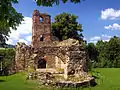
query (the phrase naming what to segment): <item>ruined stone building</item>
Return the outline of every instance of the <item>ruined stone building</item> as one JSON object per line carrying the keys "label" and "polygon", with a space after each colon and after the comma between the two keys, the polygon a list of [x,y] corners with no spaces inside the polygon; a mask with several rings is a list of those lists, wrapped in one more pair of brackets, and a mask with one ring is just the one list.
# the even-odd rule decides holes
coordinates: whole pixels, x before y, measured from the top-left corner
{"label": "ruined stone building", "polygon": [[16,55],[15,59],[16,65],[16,70],[19,71],[27,69],[29,67],[31,67],[35,69],[35,70],[42,69],[50,68],[53,69],[57,69],[59,68],[64,70],[64,73],[65,77],[70,74],[78,75],[82,73],[87,72],[86,63],[86,59],[87,59],[85,50],[83,49],[82,44],[79,44],[79,41],[72,39],[65,40],[60,42],[59,41],[55,41],[51,33],[51,19],[50,15],[43,13],[39,13],[38,9],[33,12],[32,23],[32,41],[30,46],[26,45],[23,43],[17,43],[16,48]]}

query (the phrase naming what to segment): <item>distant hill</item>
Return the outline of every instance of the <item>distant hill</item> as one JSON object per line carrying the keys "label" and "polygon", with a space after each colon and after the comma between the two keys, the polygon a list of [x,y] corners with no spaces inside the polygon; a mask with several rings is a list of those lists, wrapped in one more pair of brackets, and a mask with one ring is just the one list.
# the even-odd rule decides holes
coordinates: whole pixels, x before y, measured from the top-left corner
{"label": "distant hill", "polygon": [[11,45],[9,44],[5,47],[10,48],[15,48],[15,45]]}
{"label": "distant hill", "polygon": [[3,47],[10,48],[15,48],[15,45],[12,45],[8,44],[4,46],[4,47],[0,45],[0,48],[5,48]]}

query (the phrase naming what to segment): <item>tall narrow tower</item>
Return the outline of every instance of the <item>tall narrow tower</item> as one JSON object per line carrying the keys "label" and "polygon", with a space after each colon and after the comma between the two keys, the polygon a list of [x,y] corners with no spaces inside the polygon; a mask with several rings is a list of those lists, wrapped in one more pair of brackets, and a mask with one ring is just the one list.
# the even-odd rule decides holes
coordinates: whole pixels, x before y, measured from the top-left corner
{"label": "tall narrow tower", "polygon": [[34,10],[32,18],[32,47],[38,47],[41,42],[46,42],[51,41],[51,16],[47,14],[43,13],[39,13],[39,11],[38,10]]}

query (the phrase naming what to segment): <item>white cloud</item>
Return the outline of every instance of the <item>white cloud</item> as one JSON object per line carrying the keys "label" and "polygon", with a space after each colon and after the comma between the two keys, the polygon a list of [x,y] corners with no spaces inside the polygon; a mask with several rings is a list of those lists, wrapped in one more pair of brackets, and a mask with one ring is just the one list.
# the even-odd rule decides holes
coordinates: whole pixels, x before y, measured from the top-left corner
{"label": "white cloud", "polygon": [[13,40],[9,39],[9,40],[5,42],[8,44],[13,44]]}
{"label": "white cloud", "polygon": [[95,36],[90,38],[89,41],[90,42],[91,42],[96,44],[98,40],[109,41],[111,37],[112,38],[113,37],[106,34],[102,34],[101,36]]}
{"label": "white cloud", "polygon": [[103,40],[104,43],[106,41],[107,42],[111,39],[106,39],[108,40]]}
{"label": "white cloud", "polygon": [[27,41],[31,42],[32,40],[32,36],[30,35],[31,36],[27,36],[26,39]]}
{"label": "white cloud", "polygon": [[115,23],[112,25],[104,26],[105,29],[110,30],[120,30],[120,25],[116,23]]}
{"label": "white cloud", "polygon": [[[29,41],[28,36],[30,36],[32,32],[32,18],[30,17],[24,17],[24,21],[22,21],[22,24],[17,27],[17,30],[12,30],[11,28],[11,33],[9,33],[10,36],[8,42],[7,40],[7,44],[15,44],[19,41],[22,41],[26,43],[27,44],[29,44],[30,40]],[[23,40],[23,38],[24,38],[24,39]],[[25,39],[26,39],[26,40],[25,41]]]}
{"label": "white cloud", "polygon": [[102,34],[102,36],[101,36],[103,41],[107,41],[107,42],[113,37],[111,36],[106,34]]}
{"label": "white cloud", "polygon": [[95,37],[91,37],[89,40],[90,43],[98,43],[96,42],[102,38],[99,36],[93,36]]}
{"label": "white cloud", "polygon": [[100,40],[102,38],[99,36],[95,36],[89,39],[92,41],[95,40]]}
{"label": "white cloud", "polygon": [[87,40],[84,36],[83,40]]}
{"label": "white cloud", "polygon": [[112,8],[107,8],[109,9],[102,10],[101,13],[101,19],[105,20],[109,19],[110,20],[115,20],[120,19],[120,10],[116,10]]}
{"label": "white cloud", "polygon": [[91,41],[88,42],[92,43],[95,43],[96,45],[97,41],[93,41],[95,40]]}
{"label": "white cloud", "polygon": [[9,33],[10,37],[9,39],[16,40],[18,40],[20,38],[20,34],[19,31],[15,30],[11,30],[11,31],[10,35]]}
{"label": "white cloud", "polygon": [[25,42],[23,43],[28,44],[28,43],[29,42],[24,39],[19,39],[18,42]]}
{"label": "white cloud", "polygon": [[106,34],[102,34],[101,37],[104,38],[111,38],[113,37]]}

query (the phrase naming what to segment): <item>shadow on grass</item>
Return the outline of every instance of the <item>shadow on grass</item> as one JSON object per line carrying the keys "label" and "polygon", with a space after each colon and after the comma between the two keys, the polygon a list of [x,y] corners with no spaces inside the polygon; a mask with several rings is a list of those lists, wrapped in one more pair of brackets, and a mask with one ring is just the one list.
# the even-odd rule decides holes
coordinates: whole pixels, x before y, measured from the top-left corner
{"label": "shadow on grass", "polygon": [[5,80],[0,80],[0,84],[2,82],[5,82]]}
{"label": "shadow on grass", "polygon": [[95,81],[90,84],[91,87],[96,87],[94,86],[98,85]]}

